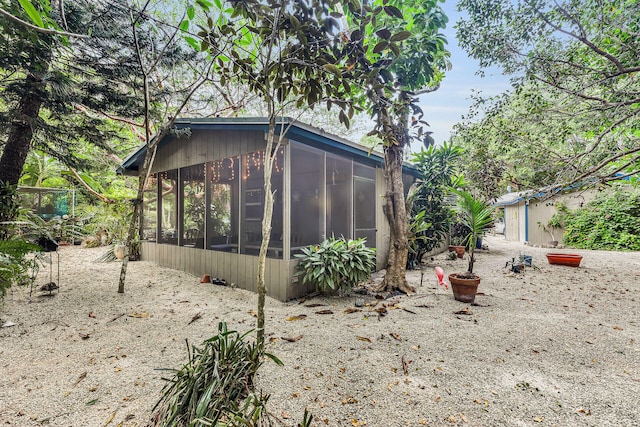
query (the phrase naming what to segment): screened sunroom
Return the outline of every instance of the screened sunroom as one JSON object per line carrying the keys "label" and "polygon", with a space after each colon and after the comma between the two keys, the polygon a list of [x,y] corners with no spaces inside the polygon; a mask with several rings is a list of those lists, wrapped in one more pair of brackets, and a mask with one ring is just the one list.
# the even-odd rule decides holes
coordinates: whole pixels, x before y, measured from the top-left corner
{"label": "screened sunroom", "polygon": [[[176,122],[176,129],[189,129],[190,136],[168,136],[160,143],[144,195],[142,227],[140,231],[142,258],[166,267],[183,270],[196,275],[209,274],[244,289],[255,290],[258,254],[262,238],[261,227],[264,205],[264,179],[263,170],[267,123],[266,119],[217,119],[183,119]],[[295,276],[295,255],[303,247],[320,242],[330,236],[366,239],[368,246],[377,248],[377,268],[385,268],[389,232],[382,210],[382,196],[385,190],[381,156],[369,154],[368,149],[299,122],[292,123],[285,118],[286,142],[278,148],[271,180],[274,202],[272,228],[267,254],[266,277],[268,295],[285,301],[308,293],[311,289],[298,283]],[[135,175],[143,160],[145,148],[141,147],[123,163],[125,173]],[[406,187],[413,181],[416,171],[408,166],[405,170]]]}

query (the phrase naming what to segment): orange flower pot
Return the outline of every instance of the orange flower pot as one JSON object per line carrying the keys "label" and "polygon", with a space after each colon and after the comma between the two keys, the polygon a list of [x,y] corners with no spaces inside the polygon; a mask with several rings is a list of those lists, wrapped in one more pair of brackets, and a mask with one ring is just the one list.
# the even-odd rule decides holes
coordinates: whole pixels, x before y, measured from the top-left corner
{"label": "orange flower pot", "polygon": [[574,267],[578,267],[581,263],[582,257],[581,255],[568,253],[547,253],[546,256],[548,260],[549,264],[558,265],[562,265]]}

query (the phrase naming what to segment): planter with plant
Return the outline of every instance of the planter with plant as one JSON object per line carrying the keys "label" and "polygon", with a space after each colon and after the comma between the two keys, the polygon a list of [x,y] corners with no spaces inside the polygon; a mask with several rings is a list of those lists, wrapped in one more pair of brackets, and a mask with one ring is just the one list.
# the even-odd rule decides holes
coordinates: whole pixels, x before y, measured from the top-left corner
{"label": "planter with plant", "polygon": [[317,291],[326,292],[338,292],[345,295],[355,286],[367,280],[375,267],[375,249],[366,247],[365,239],[349,240],[342,238],[336,239],[332,237],[317,245],[313,245],[302,249],[302,253],[294,255],[299,261],[296,275],[302,276],[302,283],[313,283]]}
{"label": "planter with plant", "polygon": [[538,222],[539,226],[543,228],[549,235],[551,239],[548,243],[551,247],[556,247],[559,243],[554,233],[555,230],[561,228],[562,226],[556,213],[554,214],[549,221],[545,224]]}
{"label": "planter with plant", "polygon": [[455,252],[458,258],[462,259],[463,258],[468,245],[468,237],[470,229],[459,219],[451,225],[450,232],[450,239],[449,252]]}
{"label": "planter with plant", "polygon": [[465,251],[465,244],[462,238],[452,236],[451,239],[451,243],[449,246],[449,252],[454,252],[458,258],[462,259],[464,257]]}
{"label": "planter with plant", "polygon": [[465,245],[468,249],[468,270],[463,273],[454,273],[449,275],[449,279],[451,284],[455,299],[462,302],[473,303],[477,292],[477,288],[480,282],[480,277],[473,272],[474,265],[476,260],[475,253],[477,244],[477,240],[493,227],[493,218],[494,208],[486,202],[475,198],[469,192],[456,190],[457,200],[457,205],[456,209],[461,223],[467,227],[469,231],[464,240]]}
{"label": "planter with plant", "polygon": [[565,204],[561,202],[556,202],[556,211],[551,217],[546,224],[539,222],[538,221],[538,225],[542,227],[549,235],[552,239],[548,242],[551,247],[555,247],[559,244],[559,240],[556,238],[555,231],[560,230],[564,228],[564,221],[568,210]]}

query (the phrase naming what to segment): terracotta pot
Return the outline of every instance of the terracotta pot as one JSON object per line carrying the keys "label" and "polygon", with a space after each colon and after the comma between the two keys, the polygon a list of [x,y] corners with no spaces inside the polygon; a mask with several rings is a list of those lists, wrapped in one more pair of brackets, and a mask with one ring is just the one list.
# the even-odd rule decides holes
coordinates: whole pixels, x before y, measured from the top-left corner
{"label": "terracotta pot", "polygon": [[204,274],[201,279],[200,283],[211,283],[211,278],[209,274]]}
{"label": "terracotta pot", "polygon": [[452,252],[456,252],[457,257],[461,259],[463,258],[465,251],[465,246],[450,245],[449,247],[449,251]]}
{"label": "terracotta pot", "polygon": [[464,274],[454,273],[449,275],[449,281],[450,281],[455,300],[467,303],[473,303],[476,295],[478,286],[481,280],[478,276],[470,279],[463,278]]}
{"label": "terracotta pot", "polygon": [[548,260],[549,264],[562,265],[574,267],[579,267],[582,257],[581,255],[568,253],[547,253],[546,256]]}

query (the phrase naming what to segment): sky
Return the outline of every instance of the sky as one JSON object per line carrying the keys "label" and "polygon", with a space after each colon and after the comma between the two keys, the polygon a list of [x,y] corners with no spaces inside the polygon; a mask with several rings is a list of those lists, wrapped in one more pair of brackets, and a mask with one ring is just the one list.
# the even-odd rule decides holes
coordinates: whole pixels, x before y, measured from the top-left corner
{"label": "sky", "polygon": [[[419,104],[424,113],[424,118],[430,125],[432,136],[438,145],[449,139],[451,130],[455,124],[461,121],[462,116],[466,114],[472,104],[471,96],[474,91],[479,92],[485,96],[491,96],[504,92],[510,88],[508,77],[504,77],[496,70],[486,71],[484,78],[476,74],[479,68],[478,62],[472,59],[458,46],[454,26],[461,15],[456,10],[456,0],[447,0],[442,6],[449,20],[447,27],[443,32],[448,40],[447,48],[451,53],[452,70],[448,71],[440,87],[437,91],[422,96]],[[412,146],[413,151],[419,150],[420,146]]]}

